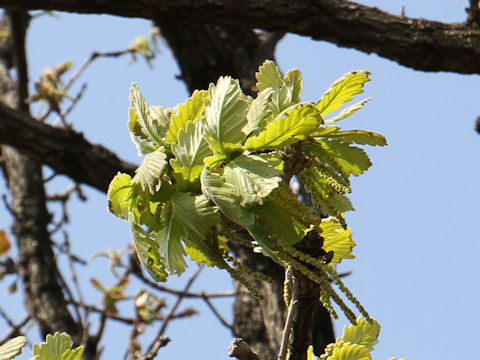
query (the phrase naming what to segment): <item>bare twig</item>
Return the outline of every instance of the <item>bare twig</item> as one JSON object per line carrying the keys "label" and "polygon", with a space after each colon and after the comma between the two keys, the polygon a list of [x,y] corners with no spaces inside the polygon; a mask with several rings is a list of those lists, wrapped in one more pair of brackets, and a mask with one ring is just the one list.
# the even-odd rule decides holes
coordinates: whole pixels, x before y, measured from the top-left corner
{"label": "bare twig", "polygon": [[[76,272],[74,265],[73,255],[71,254],[70,247],[70,243],[68,234],[64,230],[63,235],[64,233],[64,240],[62,248],[65,249],[65,253],[67,256],[69,266],[71,274],[75,289],[77,293],[80,303],[85,303],[82,290],[81,289]],[[87,320],[87,315],[85,311],[81,320],[85,324]]]}
{"label": "bare twig", "polygon": [[[175,303],[168,314],[154,341],[150,346],[143,360],[153,360],[161,347],[165,346],[169,342],[165,342],[164,334],[170,321],[173,317],[177,309],[182,301],[185,297],[184,294],[179,294],[177,299]],[[202,264],[188,281],[184,289],[184,293],[187,293],[194,281],[198,276],[203,268]]]}
{"label": "bare twig", "polygon": [[208,292],[210,293],[204,292],[194,293],[182,290],[172,289],[157,283],[149,279],[142,273],[132,272],[132,274],[136,276],[143,282],[153,288],[157,290],[169,293],[175,295],[180,296],[180,295],[186,298],[212,298],[227,297],[231,297],[236,296],[236,291],[230,290],[215,292]]}
{"label": "bare twig", "polygon": [[59,118],[52,123],[53,127],[54,126],[60,121],[63,125],[63,126],[68,128],[69,124],[67,123],[66,118],[75,107],[78,103],[79,101],[82,97],[87,87],[87,84],[83,84],[80,90],[73,100],[72,101],[72,102],[66,110],[60,114]]}
{"label": "bare twig", "polygon": [[27,315],[22,321],[15,325],[11,326],[9,332],[1,339],[0,340],[0,345],[2,345],[12,338],[17,336],[22,335],[21,329],[31,320],[31,316]]}
{"label": "bare twig", "polygon": [[131,54],[135,52],[135,50],[128,48],[126,49],[117,51],[105,52],[94,51],[91,54],[77,70],[68,81],[63,88],[64,91],[67,91],[84,72],[93,61],[98,58],[103,57],[119,57],[127,54]]}
{"label": "bare twig", "polygon": [[233,326],[226,321],[218,311],[212,303],[208,298],[209,297],[204,296],[203,299],[207,305],[216,317],[220,322],[223,325],[229,329],[233,332]]}
{"label": "bare twig", "polygon": [[298,300],[298,283],[297,285],[295,277],[287,275],[290,269],[289,267],[286,272],[286,277],[289,277],[291,280],[290,287],[291,285],[292,291],[291,298],[287,314],[287,316],[282,336],[279,354],[278,356],[278,360],[285,360],[287,355],[288,344],[292,328],[293,320],[295,316],[297,310]]}

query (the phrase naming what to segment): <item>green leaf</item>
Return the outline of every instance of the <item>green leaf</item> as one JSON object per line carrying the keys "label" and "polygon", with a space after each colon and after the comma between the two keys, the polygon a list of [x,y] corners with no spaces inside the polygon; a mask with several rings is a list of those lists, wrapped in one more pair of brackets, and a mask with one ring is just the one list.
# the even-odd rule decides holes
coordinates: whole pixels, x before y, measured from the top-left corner
{"label": "green leaf", "polygon": [[134,245],[139,259],[153,279],[159,282],[163,282],[167,280],[168,275],[165,269],[164,260],[160,254],[159,249],[159,245],[151,236],[151,234],[138,225],[132,222],[134,221],[129,221],[132,233]]}
{"label": "green leaf", "polygon": [[352,233],[350,229],[344,229],[337,219],[333,218],[322,219],[320,226],[322,230],[321,236],[324,238],[324,243],[323,248],[327,251],[333,251],[334,255],[332,261],[334,263],[338,263],[345,259],[352,259],[356,257],[352,254],[352,250],[356,245],[352,238]]}
{"label": "green leaf", "polygon": [[238,80],[234,80],[230,77],[220,77],[216,85],[210,84],[209,92],[211,100],[209,105],[206,108],[206,138],[212,148],[216,153],[229,154],[233,149],[240,148],[239,144],[244,143],[245,135],[242,131],[246,124],[246,119],[245,117],[249,102],[248,96],[244,95],[240,87]]}
{"label": "green leaf", "polygon": [[327,358],[329,360],[372,360],[369,350],[365,347],[360,345],[350,344],[345,344],[341,347],[335,347],[332,355]]}
{"label": "green leaf", "polygon": [[290,90],[287,86],[283,86],[280,88],[272,88],[275,90],[271,96],[271,100],[268,104],[268,108],[269,112],[271,112],[273,117],[275,117],[284,111],[288,109],[297,104],[292,101],[292,94]]}
{"label": "green leaf", "polygon": [[207,142],[204,137],[204,125],[203,121],[196,121],[192,122],[188,122],[185,128],[180,130],[178,133],[178,144],[176,143],[172,144],[172,151],[176,158],[170,160],[171,165],[177,175],[176,178],[182,190],[193,190],[192,186],[199,178],[204,165],[203,160],[212,154]]}
{"label": "green leaf", "polygon": [[260,129],[260,130],[264,128],[266,124],[268,119],[272,116],[272,112],[269,107],[269,103],[274,92],[271,88],[266,88],[258,93],[256,98],[251,102],[246,116],[247,120],[247,124],[245,126],[242,130],[244,133],[248,135],[257,130]]}
{"label": "green leaf", "polygon": [[130,208],[131,201],[130,199],[132,188],[131,180],[132,180],[130,175],[119,172],[112,180],[109,186],[107,193],[108,206],[110,211],[117,216],[122,218],[127,219],[127,215]]}
{"label": "green leaf", "polygon": [[366,321],[363,317],[358,317],[356,325],[345,326],[343,331],[342,340],[349,343],[361,345],[365,347],[370,351],[373,351],[375,346],[378,342],[378,338],[380,331],[380,325],[374,320],[371,322]]}
{"label": "green leaf", "polygon": [[186,267],[186,262],[184,258],[185,252],[182,244],[181,239],[184,234],[182,223],[178,217],[173,212],[173,205],[171,206],[164,206],[162,210],[162,223],[160,231],[154,234],[159,246],[159,253],[164,257],[166,267],[171,274],[179,274],[183,273]]}
{"label": "green leaf", "polygon": [[84,350],[83,346],[77,347],[76,349],[72,349],[72,341],[69,335],[65,333],[61,333],[57,332],[53,336],[49,334],[46,338],[46,342],[39,345],[35,344],[33,348],[33,352],[34,356],[31,360],[81,360]]}
{"label": "green leaf", "polygon": [[[141,94],[137,85],[134,82],[131,87],[131,91],[130,98],[131,102],[129,127],[133,138],[136,142],[141,154],[147,153],[157,148],[162,144],[165,131],[164,123],[156,121],[157,117],[153,117],[150,115],[147,103],[145,99]],[[146,140],[148,141],[143,141],[142,139]]]}
{"label": "green leaf", "polygon": [[[255,211],[260,221],[266,229],[278,238],[284,240],[286,243],[293,244],[301,240],[307,230],[305,226],[299,222],[287,212],[283,208],[267,198],[262,205],[255,208]],[[291,206],[291,204],[282,204],[286,206]]]}
{"label": "green leaf", "polygon": [[369,76],[371,73],[365,70],[357,70],[348,73],[336,80],[326,91],[319,102],[317,103],[317,107],[320,111],[323,117],[328,114],[339,109],[344,103],[352,100],[354,95],[358,94],[363,92],[363,87],[365,82],[370,81]]}
{"label": "green leaf", "polygon": [[244,207],[253,203],[262,204],[264,198],[268,196],[274,188],[276,188],[281,180],[282,171],[276,168],[282,160],[274,161],[269,161],[259,156],[253,155],[240,155],[228,163],[224,170],[225,182],[232,184],[238,197],[240,205]]}
{"label": "green leaf", "polygon": [[178,138],[178,134],[181,129],[184,129],[188,121],[193,121],[201,119],[204,117],[204,112],[205,106],[209,99],[209,93],[205,90],[195,90],[190,98],[185,102],[179,105],[177,109],[176,113],[172,114],[171,118],[171,122],[167,132],[166,137],[169,143],[173,143],[177,142]]}
{"label": "green leaf", "polygon": [[255,222],[246,222],[244,226],[252,237],[258,243],[263,254],[270,257],[275,260],[276,258],[275,254],[276,248],[275,242],[272,238],[270,231]]}
{"label": "green leaf", "polygon": [[129,119],[129,123],[130,135],[132,140],[136,146],[139,156],[147,154],[156,150],[157,146],[153,145],[147,138],[147,135],[143,133],[139,120],[139,117],[132,106],[129,111],[130,116]]}
{"label": "green leaf", "polygon": [[218,223],[220,219],[218,213],[218,208],[211,206],[209,200],[204,195],[194,196],[187,193],[177,192],[171,197],[173,214],[180,219],[186,232],[191,239],[197,239],[202,240],[206,239],[208,233],[211,228]]}
{"label": "green leaf", "polygon": [[340,140],[334,139],[330,140],[326,139],[316,139],[316,143],[305,144],[304,148],[310,151],[321,161],[331,165],[338,171],[348,178],[352,174],[358,176],[368,169],[372,164],[368,156],[363,149],[344,143]]}
{"label": "green leaf", "polygon": [[159,148],[153,152],[146,155],[142,163],[136,170],[136,174],[132,180],[133,183],[139,183],[142,189],[143,190],[153,194],[159,190],[161,185],[161,176],[163,173],[166,165],[168,164],[166,160],[167,157],[162,148]]}
{"label": "green leaf", "polygon": [[285,83],[289,90],[291,94],[291,101],[294,103],[299,103],[301,98],[301,94],[303,89],[303,81],[301,72],[297,69],[292,69],[287,72],[284,78]]}
{"label": "green leaf", "polygon": [[262,66],[260,66],[258,71],[255,75],[257,82],[257,87],[261,90],[271,87],[272,88],[279,88],[285,85],[285,81],[283,79],[279,69],[277,65],[273,61],[269,60],[265,60]]}
{"label": "green leaf", "polygon": [[159,127],[159,131],[162,135],[162,143],[163,141],[163,137],[167,131],[167,128],[168,130],[171,119],[172,113],[174,109],[161,106],[150,106],[149,111],[149,113],[152,119],[157,123]]}
{"label": "green leaf", "polygon": [[279,115],[274,121],[266,125],[265,129],[257,135],[249,137],[245,144],[245,148],[257,150],[264,149],[282,149],[286,146],[294,143],[300,140],[304,140],[317,129],[318,125],[322,123],[322,120],[314,106],[306,104],[301,105],[287,110],[283,115]]}
{"label": "green leaf", "polygon": [[347,144],[351,144],[354,143],[362,145],[383,146],[387,145],[386,138],[382,135],[374,132],[362,130],[354,130],[340,131],[340,128],[335,126],[327,126],[316,131],[314,135],[316,137],[324,137],[332,139],[335,139]]}
{"label": "green leaf", "polygon": [[22,349],[27,345],[27,341],[26,337],[22,336],[18,336],[16,337],[11,339],[7,342],[4,344],[0,346],[0,360],[10,360],[14,358],[22,353]]}
{"label": "green leaf", "polygon": [[240,205],[240,201],[233,185],[226,182],[224,177],[217,173],[211,172],[210,167],[206,167],[202,170],[201,179],[201,186],[202,192],[209,200],[213,201],[224,215],[239,225],[243,225],[245,222]]}
{"label": "green leaf", "polygon": [[344,119],[364,107],[364,106],[368,101],[372,100],[371,98],[367,98],[360,101],[343,109],[339,114],[331,118],[327,119],[325,119],[325,124],[328,124],[336,122]]}

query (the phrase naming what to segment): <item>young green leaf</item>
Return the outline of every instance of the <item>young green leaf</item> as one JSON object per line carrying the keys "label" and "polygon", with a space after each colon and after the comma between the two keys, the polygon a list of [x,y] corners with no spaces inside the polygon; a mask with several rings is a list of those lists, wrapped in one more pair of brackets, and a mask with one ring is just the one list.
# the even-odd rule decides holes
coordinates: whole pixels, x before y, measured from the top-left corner
{"label": "young green leaf", "polygon": [[317,107],[320,111],[323,117],[339,109],[344,103],[352,100],[354,95],[358,94],[363,92],[363,87],[365,82],[370,81],[369,76],[371,73],[365,70],[357,70],[348,73],[336,80],[326,91],[319,102],[317,103]]}
{"label": "young green leaf", "polygon": [[333,251],[334,255],[332,261],[334,263],[338,263],[345,259],[352,259],[356,257],[352,254],[352,250],[356,245],[352,238],[352,234],[350,229],[344,229],[337,219],[333,218],[322,219],[320,226],[322,231],[321,234],[324,240],[323,248],[327,251]]}
{"label": "young green leaf", "polygon": [[268,119],[272,117],[272,112],[269,106],[272,96],[275,92],[270,88],[266,88],[258,93],[256,98],[251,102],[246,115],[247,123],[242,130],[244,133],[248,135],[255,131],[256,132],[263,129],[266,124]]}
{"label": "young green leaf", "polygon": [[352,344],[345,344],[340,347],[335,347],[332,355],[327,358],[327,360],[372,360],[369,350],[365,347],[360,345]]}
{"label": "young green leaf", "polygon": [[165,128],[161,122],[157,122],[155,118],[150,115],[148,106],[146,101],[139,91],[137,84],[133,83],[131,87],[131,92],[130,96],[131,102],[129,127],[131,132],[132,138],[138,141],[137,145],[142,154],[145,154],[148,149],[155,149],[162,144]]}
{"label": "young green leaf", "polygon": [[281,179],[282,172],[276,168],[282,160],[274,161],[269,161],[259,156],[253,155],[240,155],[228,163],[224,170],[225,182],[232,184],[239,199],[240,205],[244,207],[255,203],[262,204],[264,198],[268,196],[273,189],[277,187]]}
{"label": "young green leaf", "polygon": [[171,197],[172,205],[172,213],[180,219],[186,232],[191,239],[197,239],[202,240],[206,239],[208,233],[211,228],[219,222],[218,208],[211,206],[209,200],[203,195],[194,196],[187,193],[177,192]]}
{"label": "young green leaf", "polygon": [[201,185],[202,193],[210,200],[214,202],[222,213],[237,224],[242,225],[246,222],[242,213],[240,205],[240,201],[233,185],[226,182],[224,177],[217,173],[212,172],[209,167],[204,167],[201,174]]}
{"label": "young green leaf", "polygon": [[348,178],[352,174],[358,176],[368,169],[372,164],[368,156],[363,149],[342,142],[341,139],[316,139],[315,143],[304,144],[304,148],[309,151],[321,161],[331,165],[338,171]]}
{"label": "young green leaf", "polygon": [[151,234],[129,219],[134,245],[139,259],[153,279],[160,282],[165,282],[168,276],[165,267],[164,260],[160,254],[159,249],[159,245],[156,241],[152,239]]}
{"label": "young green leaf", "polygon": [[146,155],[142,163],[136,170],[136,174],[132,180],[132,183],[139,183],[143,190],[153,194],[159,190],[161,185],[161,177],[167,164],[168,164],[166,160],[167,157],[162,148],[160,148]]}
{"label": "young green leaf", "polygon": [[216,153],[227,154],[231,152],[233,148],[239,148],[239,144],[244,143],[245,135],[242,131],[246,124],[246,120],[245,116],[249,103],[249,99],[241,90],[238,80],[234,80],[230,77],[220,77],[216,85],[210,84],[209,92],[211,101],[206,108],[206,138],[211,147]]}
{"label": "young green leaf", "polygon": [[287,72],[284,78],[285,83],[288,88],[291,95],[291,101],[294,103],[299,103],[301,99],[301,95],[303,88],[303,81],[301,72],[297,69],[292,69]]}
{"label": "young green leaf", "polygon": [[352,144],[354,143],[362,145],[379,146],[383,146],[387,145],[386,138],[382,135],[374,132],[362,130],[354,130],[340,131],[340,127],[334,126],[327,126],[327,127],[319,129],[314,133],[314,137],[322,137],[339,140],[340,141],[347,144]]}
{"label": "young green leaf", "polygon": [[373,351],[375,346],[378,342],[378,338],[380,331],[380,326],[374,319],[372,323],[367,321],[362,317],[358,317],[356,325],[345,326],[343,331],[342,340],[349,343],[354,344],[365,346],[369,351]]}
{"label": "young green leaf", "polygon": [[261,90],[268,88],[279,88],[285,85],[285,82],[282,76],[278,67],[273,61],[269,60],[265,60],[262,66],[260,66],[258,71],[255,75],[257,82],[257,87]]}
{"label": "young green leaf", "polygon": [[182,223],[178,217],[173,212],[173,206],[164,206],[162,209],[162,221],[161,230],[154,234],[159,246],[159,251],[164,259],[166,267],[171,274],[179,274],[183,273],[186,267],[186,262],[184,258],[185,252],[182,244],[181,239],[184,234]]}
{"label": "young green leaf", "polygon": [[[271,234],[289,244],[293,244],[301,240],[304,235],[305,235],[307,228],[288,212],[280,206],[267,198],[262,205],[255,207],[255,212],[263,225]],[[291,204],[283,204],[286,206],[291,206]]]}
{"label": "young green leaf", "polygon": [[344,119],[364,107],[364,106],[368,101],[372,100],[371,98],[367,98],[360,101],[352,105],[348,106],[341,111],[340,114],[337,115],[328,119],[325,119],[325,124],[328,124],[336,122]]}
{"label": "young green leaf", "polygon": [[131,180],[132,180],[130,175],[118,172],[111,182],[108,189],[107,194],[108,206],[110,211],[117,216],[126,219],[129,211],[131,202],[130,199],[132,188]]}
{"label": "young green leaf", "polygon": [[73,343],[69,335],[65,333],[61,333],[57,332],[53,336],[49,334],[46,338],[46,342],[39,345],[35,344],[33,348],[33,352],[34,356],[31,360],[81,360],[84,349],[82,346],[72,349]]}
{"label": "young green leaf", "polygon": [[190,98],[185,102],[179,105],[175,113],[171,115],[171,120],[166,137],[169,143],[175,143],[178,139],[178,134],[180,130],[185,128],[187,122],[202,119],[204,116],[204,109],[209,100],[209,93],[205,90],[195,90]]}
{"label": "young green leaf", "polygon": [[176,159],[170,159],[170,163],[176,174],[176,178],[182,190],[192,190],[192,186],[199,178],[202,170],[204,166],[203,159],[213,154],[204,137],[204,121],[195,121],[193,122],[188,122],[185,128],[181,129],[178,133],[178,143],[173,143],[171,147]]}
{"label": "young green leaf", "polygon": [[245,144],[245,148],[254,150],[267,149],[282,149],[286,146],[307,138],[314,132],[322,121],[317,109],[313,106],[308,104],[303,104],[288,110],[273,121],[266,125],[265,129],[257,135],[249,137]]}
{"label": "young green leaf", "polygon": [[14,358],[22,353],[22,349],[27,345],[27,340],[25,336],[18,336],[11,339],[7,342],[4,344],[0,346],[0,360],[10,360]]}
{"label": "young green leaf", "polygon": [[[166,131],[168,130],[171,119],[172,114],[175,109],[163,107],[164,106],[150,106],[149,111],[149,113],[152,119],[157,123],[159,127],[158,131],[163,135],[161,136],[165,135]],[[162,140],[163,142],[163,137]]]}

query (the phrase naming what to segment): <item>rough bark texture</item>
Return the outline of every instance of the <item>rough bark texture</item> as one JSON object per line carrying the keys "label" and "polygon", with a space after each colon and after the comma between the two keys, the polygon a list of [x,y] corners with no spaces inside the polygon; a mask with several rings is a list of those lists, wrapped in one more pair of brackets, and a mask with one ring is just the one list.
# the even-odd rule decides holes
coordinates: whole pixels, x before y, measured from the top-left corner
{"label": "rough bark texture", "polygon": [[473,73],[480,74],[480,31],[477,22],[470,21],[456,24],[448,24],[422,19],[416,19],[390,14],[381,10],[347,1],[333,0],[277,0],[273,1],[261,0],[148,0],[136,1],[118,0],[86,1],[68,0],[0,0],[0,7],[25,10],[42,9],[97,14],[108,14],[129,17],[139,17],[149,19],[167,19],[185,23],[212,23],[249,29],[258,28],[270,31],[289,32],[331,42],[340,46],[353,48],[369,53],[374,53],[414,69],[428,71],[449,71],[468,74]]}
{"label": "rough bark texture", "polygon": [[[8,146],[3,146],[2,150],[10,193],[13,200],[11,207],[14,217],[13,231],[16,236],[19,252],[18,269],[23,285],[23,289],[26,307],[39,326],[43,336],[56,331],[65,331],[69,333],[77,344],[81,344],[81,330],[69,312],[67,306],[62,289],[58,281],[58,272],[47,227],[50,221],[50,215],[46,207],[46,200],[42,174],[41,164],[31,159],[20,151]],[[27,98],[26,89],[28,85],[24,49],[24,39],[28,18],[26,14],[13,12],[9,14],[13,42],[5,40],[1,42],[4,54],[12,53],[20,82],[17,86],[10,77],[8,71],[9,61],[0,61],[0,73],[1,101],[24,112],[28,112],[28,107],[23,100]]]}

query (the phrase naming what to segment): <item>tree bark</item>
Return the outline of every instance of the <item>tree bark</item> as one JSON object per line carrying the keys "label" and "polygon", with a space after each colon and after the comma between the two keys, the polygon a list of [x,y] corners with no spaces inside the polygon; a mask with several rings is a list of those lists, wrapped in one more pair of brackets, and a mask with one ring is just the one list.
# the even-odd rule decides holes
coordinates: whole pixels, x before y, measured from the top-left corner
{"label": "tree bark", "polygon": [[162,18],[183,23],[185,27],[192,23],[209,23],[230,26],[236,26],[246,29],[264,29],[268,31],[288,32],[310,37],[316,40],[323,40],[345,47],[353,48],[368,53],[374,53],[414,69],[426,71],[447,71],[468,74],[480,74],[480,28],[476,22],[468,21],[464,23],[448,24],[439,22],[394,15],[378,9],[348,1],[332,0],[277,0],[273,1],[261,0],[194,0],[146,0],[133,2],[125,0],[82,1],[66,0],[0,0],[0,7],[19,10],[33,10],[38,9],[55,10],[93,14],[108,14],[129,17],[137,17],[154,20]]}
{"label": "tree bark", "polygon": [[[58,271],[47,227],[50,221],[50,215],[46,207],[46,201],[41,164],[32,160],[22,152],[9,146],[3,146],[2,151],[8,183],[13,201],[11,207],[14,217],[13,231],[16,236],[19,251],[18,270],[23,283],[23,289],[26,307],[39,326],[43,336],[58,331],[65,331],[69,333],[77,344],[81,344],[82,336],[81,328],[73,318],[68,309],[62,288],[58,281]],[[0,85],[2,89],[0,100],[4,103],[28,114],[28,106],[24,101],[28,96],[27,92],[28,80],[26,66],[24,43],[25,33],[28,23],[28,14],[19,12],[10,12],[8,16],[12,42],[4,38],[0,44],[3,49],[2,54],[12,54],[14,67],[16,67],[19,81],[17,85],[9,76],[8,69],[12,62],[4,59],[0,63]]]}

